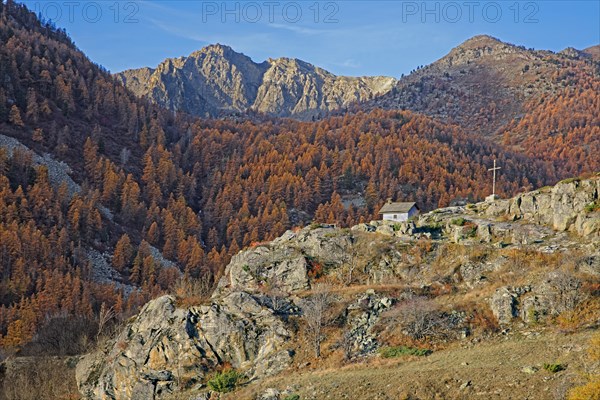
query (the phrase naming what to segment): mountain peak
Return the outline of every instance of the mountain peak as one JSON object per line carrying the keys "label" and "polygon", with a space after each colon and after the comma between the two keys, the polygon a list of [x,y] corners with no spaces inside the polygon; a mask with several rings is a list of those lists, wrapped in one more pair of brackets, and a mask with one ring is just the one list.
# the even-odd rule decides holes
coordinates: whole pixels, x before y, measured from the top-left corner
{"label": "mountain peak", "polygon": [[212,54],[217,55],[224,56],[226,57],[232,55],[244,55],[241,53],[239,53],[229,46],[218,43],[214,44],[211,44],[191,53],[189,57],[196,58],[202,55]]}
{"label": "mountain peak", "polygon": [[483,34],[481,35],[477,35],[470,38],[460,44],[457,48],[466,48],[470,49],[472,48],[491,47],[506,46],[508,44],[490,35]]}

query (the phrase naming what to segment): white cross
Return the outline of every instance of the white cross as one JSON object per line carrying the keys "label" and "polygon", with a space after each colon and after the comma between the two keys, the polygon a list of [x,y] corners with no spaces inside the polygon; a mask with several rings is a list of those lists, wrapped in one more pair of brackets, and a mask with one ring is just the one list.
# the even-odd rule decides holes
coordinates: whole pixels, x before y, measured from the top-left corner
{"label": "white cross", "polygon": [[492,195],[495,195],[496,177],[496,171],[501,169],[501,167],[497,167],[496,164],[496,160],[494,160],[494,167],[490,169],[487,170],[489,171],[493,171],[493,191]]}

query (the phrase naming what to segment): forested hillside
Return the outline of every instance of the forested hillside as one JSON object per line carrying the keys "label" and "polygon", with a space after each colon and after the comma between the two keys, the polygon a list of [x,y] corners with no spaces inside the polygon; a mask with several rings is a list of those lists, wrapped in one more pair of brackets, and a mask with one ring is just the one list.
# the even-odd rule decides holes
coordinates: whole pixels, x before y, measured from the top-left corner
{"label": "forested hillside", "polygon": [[[496,158],[502,167],[498,192],[507,195],[594,169],[598,162],[593,137],[598,121],[572,113],[558,103],[565,98],[549,96],[506,135],[506,144],[528,135],[527,118],[573,128],[573,141],[583,134],[591,145],[585,151],[548,149],[553,143],[530,139],[544,150],[522,152],[516,144],[511,151],[500,143],[466,133],[463,128],[407,111],[384,111],[360,112],[311,123],[263,117],[245,121],[202,120],[164,110],[137,98],[76,48],[65,32],[39,20],[23,7],[10,1],[0,5],[0,135],[17,139],[28,148],[0,150],[0,345],[19,349],[33,339],[40,340],[40,328],[61,321],[96,321],[101,310],[113,307],[119,318],[176,283],[181,275],[213,284],[231,255],[248,246],[279,236],[287,229],[315,220],[349,225],[373,218],[387,197],[417,201],[423,210],[482,198],[490,192],[489,167]],[[69,166],[80,191],[56,183],[55,170],[35,161],[45,153]],[[597,93],[592,86],[573,90],[573,100],[584,107],[597,108]],[[556,100],[561,117],[547,117],[547,107]],[[72,329],[90,336],[84,329]]]}

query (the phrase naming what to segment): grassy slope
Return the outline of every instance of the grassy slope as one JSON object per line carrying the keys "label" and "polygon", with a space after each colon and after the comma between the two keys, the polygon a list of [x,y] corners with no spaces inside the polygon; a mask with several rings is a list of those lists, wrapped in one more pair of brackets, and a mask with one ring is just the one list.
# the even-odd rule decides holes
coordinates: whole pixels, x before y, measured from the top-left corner
{"label": "grassy slope", "polygon": [[[554,332],[545,332],[538,336],[524,336],[519,334],[495,341],[463,347],[459,346],[435,353],[425,358],[408,357],[394,360],[375,360],[367,363],[326,370],[287,372],[281,375],[249,386],[225,397],[225,399],[251,399],[268,388],[291,389],[303,400],[318,399],[464,399],[536,399],[545,400],[563,397],[569,381],[581,374],[591,332],[584,332],[570,335]],[[554,374],[543,370],[542,363],[566,363],[569,367],[564,371]],[[523,373],[522,368],[527,366],[536,366],[541,369],[533,374]],[[466,382],[470,382],[467,387],[461,387]]]}

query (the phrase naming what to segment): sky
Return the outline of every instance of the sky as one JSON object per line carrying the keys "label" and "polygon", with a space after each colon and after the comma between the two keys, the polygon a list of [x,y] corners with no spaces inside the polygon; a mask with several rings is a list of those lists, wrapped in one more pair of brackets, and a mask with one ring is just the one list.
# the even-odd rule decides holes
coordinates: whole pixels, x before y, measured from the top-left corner
{"label": "sky", "polygon": [[269,58],[288,57],[299,58],[337,74],[353,76],[380,75],[399,77],[422,65],[428,64],[442,57],[453,48],[474,35],[487,34],[508,42],[531,48],[558,51],[570,46],[581,49],[600,43],[600,0],[578,1],[382,1],[346,0],[334,1],[296,0],[220,1],[108,0],[92,1],[70,0],[24,0],[28,7],[67,31],[77,45],[95,62],[114,72],[147,66],[155,68],[163,59],[185,56],[209,44],[218,43],[225,44],[259,62]]}

